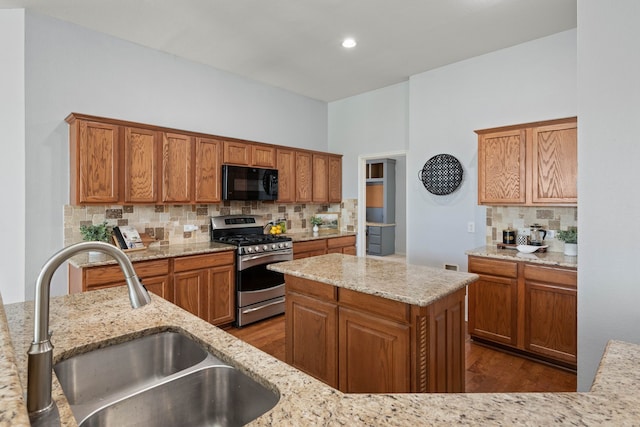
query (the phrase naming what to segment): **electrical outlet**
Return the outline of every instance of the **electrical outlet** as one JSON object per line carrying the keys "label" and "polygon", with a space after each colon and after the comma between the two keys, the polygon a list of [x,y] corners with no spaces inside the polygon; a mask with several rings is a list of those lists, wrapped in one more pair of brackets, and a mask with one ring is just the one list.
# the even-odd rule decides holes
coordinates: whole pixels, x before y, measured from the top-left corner
{"label": "electrical outlet", "polygon": [[469,221],[467,225],[467,229],[468,233],[474,233],[475,231],[475,223],[473,221]]}
{"label": "electrical outlet", "polygon": [[554,230],[548,230],[546,236],[546,238],[550,239],[554,239],[555,237],[556,231]]}
{"label": "electrical outlet", "polygon": [[184,225],[184,232],[191,232],[199,230],[197,229],[199,228],[195,225]]}

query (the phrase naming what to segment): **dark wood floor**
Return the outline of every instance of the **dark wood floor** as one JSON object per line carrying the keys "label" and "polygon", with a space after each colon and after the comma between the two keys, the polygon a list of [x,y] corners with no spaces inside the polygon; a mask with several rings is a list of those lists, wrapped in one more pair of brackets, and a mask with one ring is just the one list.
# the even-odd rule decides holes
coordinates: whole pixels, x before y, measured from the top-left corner
{"label": "dark wood floor", "polygon": [[[470,393],[491,392],[560,392],[576,390],[576,375],[570,372],[527,359],[491,349],[473,342],[467,338],[466,347],[466,391]],[[228,332],[273,356],[283,361],[285,357],[285,344],[284,315],[282,315],[238,329],[229,327]]]}

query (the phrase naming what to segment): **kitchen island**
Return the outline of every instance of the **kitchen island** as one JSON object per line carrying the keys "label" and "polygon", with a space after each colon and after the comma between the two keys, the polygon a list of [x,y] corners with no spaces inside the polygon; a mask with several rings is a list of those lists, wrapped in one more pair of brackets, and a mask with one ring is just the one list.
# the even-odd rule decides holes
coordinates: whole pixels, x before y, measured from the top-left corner
{"label": "kitchen island", "polygon": [[[578,425],[631,425],[640,423],[640,345],[613,341],[607,347],[591,391],[587,393],[414,394],[344,394],[297,370],[158,297],[152,294],[152,304],[136,310],[131,309],[126,287],[120,287],[51,298],[51,327],[55,362],[109,343],[121,342],[160,330],[182,331],[194,337],[216,355],[279,393],[281,398],[275,408],[249,424],[257,426],[307,425],[383,425],[396,426],[419,425],[546,425],[562,423]],[[28,426],[29,422],[25,403],[27,350],[32,339],[33,305],[30,301],[3,306],[0,302],[0,426]],[[78,426],[54,374],[53,386],[54,400],[59,409],[62,426]]]}
{"label": "kitchen island", "polygon": [[478,279],[477,275],[342,254],[331,254],[275,264],[268,268],[285,274],[286,302],[285,318],[286,362],[344,392],[374,393],[391,392],[463,392],[465,381],[464,351],[465,331],[465,302],[466,286]]}

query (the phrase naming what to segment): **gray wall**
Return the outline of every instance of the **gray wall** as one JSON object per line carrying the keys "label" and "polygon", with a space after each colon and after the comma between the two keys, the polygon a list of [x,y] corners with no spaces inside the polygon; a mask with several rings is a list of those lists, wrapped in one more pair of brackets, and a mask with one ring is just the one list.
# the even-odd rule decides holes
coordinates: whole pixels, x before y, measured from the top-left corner
{"label": "gray wall", "polygon": [[580,390],[588,389],[607,341],[615,339],[640,343],[640,281],[634,269],[640,258],[640,202],[638,187],[640,180],[640,144],[638,140],[638,119],[640,115],[640,45],[640,28],[636,20],[640,15],[640,3],[636,0],[617,0],[614,8],[610,3],[596,0],[579,0],[578,5],[578,115],[579,207],[578,212],[579,246],[578,299],[578,381]]}
{"label": "gray wall", "polygon": [[[63,206],[68,203],[69,181],[68,127],[63,119],[71,112],[84,113],[290,146],[327,151],[327,104],[249,80],[57,20],[28,12],[26,16],[26,207],[26,297],[31,300],[36,275],[46,259],[63,245]],[[66,272],[61,268],[54,280],[53,295],[66,293]]]}
{"label": "gray wall", "polygon": [[0,74],[0,137],[2,152],[0,159],[0,197],[4,206],[0,211],[0,222],[3,226],[3,243],[0,247],[0,288],[3,302],[7,304],[24,300],[25,280],[25,181],[24,167],[26,154],[24,141],[25,125],[24,74],[24,10],[0,10]]}

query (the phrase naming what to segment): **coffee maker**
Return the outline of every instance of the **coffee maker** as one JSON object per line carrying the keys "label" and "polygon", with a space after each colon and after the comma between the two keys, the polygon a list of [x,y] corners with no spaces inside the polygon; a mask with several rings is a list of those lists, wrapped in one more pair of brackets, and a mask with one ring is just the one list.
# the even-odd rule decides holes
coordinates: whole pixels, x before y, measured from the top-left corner
{"label": "coffee maker", "polygon": [[544,243],[544,239],[546,236],[547,231],[542,228],[543,226],[539,224],[534,224],[530,226],[530,245],[537,246],[542,246]]}

